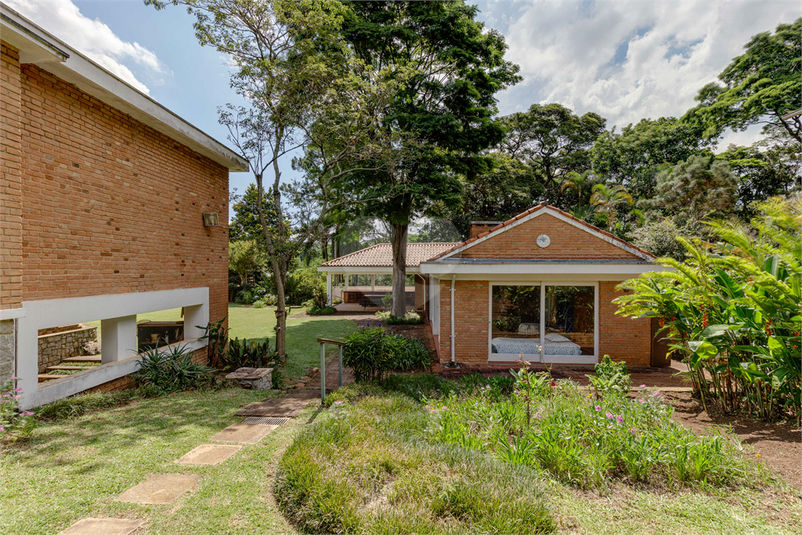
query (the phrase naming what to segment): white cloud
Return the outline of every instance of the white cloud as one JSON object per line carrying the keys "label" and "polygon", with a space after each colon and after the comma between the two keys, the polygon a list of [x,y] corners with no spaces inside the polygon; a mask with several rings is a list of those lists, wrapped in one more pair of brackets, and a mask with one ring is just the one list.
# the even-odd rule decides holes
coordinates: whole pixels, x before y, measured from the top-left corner
{"label": "white cloud", "polygon": [[[754,34],[774,30],[778,24],[792,22],[802,14],[796,2],[703,0],[689,1],[629,1],[563,2],[541,1],[507,5],[490,1],[483,16],[488,22],[501,21],[509,45],[507,58],[521,66],[524,82],[500,96],[500,111],[504,114],[525,109],[533,102],[559,102],[581,113],[592,111],[608,118],[608,128],[616,124],[620,127],[645,117],[680,116],[695,103],[694,98],[701,87],[715,79],[734,57],[743,53],[743,46]],[[514,10],[514,17],[505,16],[498,10]]]}
{"label": "white cloud", "polygon": [[149,94],[149,88],[137,78],[124,62],[132,61],[147,70],[157,74],[164,74],[166,69],[154,53],[135,42],[131,43],[121,40],[105,23],[85,17],[71,0],[4,0],[10,7],[85,55],[109,71],[144,93]]}

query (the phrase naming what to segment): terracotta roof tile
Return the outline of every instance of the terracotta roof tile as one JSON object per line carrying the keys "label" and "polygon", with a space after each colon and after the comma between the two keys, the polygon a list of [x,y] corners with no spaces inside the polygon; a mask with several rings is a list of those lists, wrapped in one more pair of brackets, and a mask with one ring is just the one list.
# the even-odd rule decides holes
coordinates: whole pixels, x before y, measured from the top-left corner
{"label": "terracotta roof tile", "polygon": [[[379,244],[351,253],[324,263],[319,267],[392,267],[392,247],[390,243],[379,243]],[[407,257],[406,268],[418,267],[422,261],[426,261],[441,254],[459,244],[451,242],[433,242],[429,243],[407,243]]]}

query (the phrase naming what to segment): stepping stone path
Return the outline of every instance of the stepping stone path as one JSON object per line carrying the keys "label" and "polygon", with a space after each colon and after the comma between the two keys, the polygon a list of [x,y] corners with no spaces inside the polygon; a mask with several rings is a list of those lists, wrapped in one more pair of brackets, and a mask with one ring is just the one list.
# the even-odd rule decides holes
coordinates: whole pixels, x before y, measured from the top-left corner
{"label": "stepping stone path", "polygon": [[194,487],[200,480],[199,476],[188,474],[166,474],[154,476],[126,491],[117,498],[117,501],[149,505],[160,504],[168,504],[174,501],[183,494]]}
{"label": "stepping stone path", "polygon": [[[318,388],[294,391],[277,398],[271,398],[249,404],[235,414],[246,419],[241,423],[233,424],[210,437],[210,441],[234,444],[202,444],[173,462],[179,464],[193,466],[207,466],[218,465],[234,455],[247,445],[256,444],[279,426],[300,413],[311,401],[319,398],[319,378],[317,378]],[[147,505],[157,505],[170,504],[200,483],[200,476],[192,474],[160,474],[142,482],[122,493],[115,501]],[[118,518],[85,518],[63,531],[58,535],[128,535],[145,525],[147,521]],[[74,362],[90,362],[100,361],[100,356],[65,359]],[[327,387],[332,378],[327,377]]]}
{"label": "stepping stone path", "polygon": [[85,518],[58,534],[61,535],[128,535],[145,524],[145,521],[116,518]]}
{"label": "stepping stone path", "polygon": [[218,442],[232,442],[242,444],[255,444],[279,426],[277,425],[255,425],[245,422],[238,424],[234,424],[224,429],[209,439]]}
{"label": "stepping stone path", "polygon": [[220,464],[238,452],[244,446],[240,445],[224,445],[204,444],[198,446],[174,462],[178,464],[211,466]]}
{"label": "stepping stone path", "polygon": [[292,418],[296,416],[308,405],[311,400],[319,397],[319,392],[312,390],[300,390],[281,397],[268,399],[258,402],[254,402],[247,405],[242,409],[236,413],[236,416],[251,417],[267,417],[267,416]]}

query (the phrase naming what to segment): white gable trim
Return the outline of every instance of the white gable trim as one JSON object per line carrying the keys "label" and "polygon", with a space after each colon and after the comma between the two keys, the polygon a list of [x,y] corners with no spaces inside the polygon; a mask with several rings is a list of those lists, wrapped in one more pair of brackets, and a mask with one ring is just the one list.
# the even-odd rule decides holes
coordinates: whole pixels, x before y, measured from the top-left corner
{"label": "white gable trim", "polygon": [[514,222],[509,224],[459,248],[433,261],[435,262],[447,259],[498,235],[542,215],[548,214],[562,221],[588,233],[606,242],[649,262],[654,261],[653,257],[612,237],[591,228],[549,207],[543,207],[528,215]]}

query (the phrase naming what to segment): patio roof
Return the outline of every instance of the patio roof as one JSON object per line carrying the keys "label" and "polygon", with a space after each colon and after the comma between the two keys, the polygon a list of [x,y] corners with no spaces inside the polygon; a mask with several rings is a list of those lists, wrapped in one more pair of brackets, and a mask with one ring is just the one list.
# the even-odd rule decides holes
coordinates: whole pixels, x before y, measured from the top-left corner
{"label": "patio roof", "polygon": [[[355,267],[354,273],[366,268],[380,268],[381,270],[392,269],[392,245],[388,243],[381,243],[343,256],[329,261],[321,265],[318,271],[343,272]],[[407,243],[406,269],[416,271],[422,262],[428,260],[454,247],[459,244],[450,242],[431,242],[427,243]]]}

